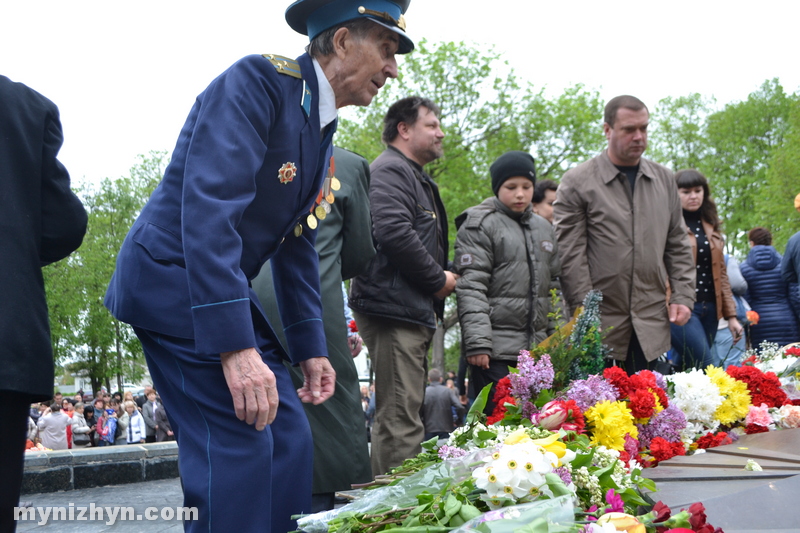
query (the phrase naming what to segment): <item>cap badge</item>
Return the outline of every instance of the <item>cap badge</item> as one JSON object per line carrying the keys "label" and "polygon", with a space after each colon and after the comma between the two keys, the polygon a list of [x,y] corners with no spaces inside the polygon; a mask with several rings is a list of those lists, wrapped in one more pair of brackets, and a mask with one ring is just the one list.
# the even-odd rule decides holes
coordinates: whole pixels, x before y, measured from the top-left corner
{"label": "cap badge", "polygon": [[404,16],[401,14],[398,19],[396,19],[386,12],[382,12],[366,8],[363,6],[359,6],[358,11],[360,14],[364,15],[364,14],[382,18],[392,23],[405,32],[406,28],[406,24]]}
{"label": "cap badge", "polygon": [[278,176],[280,183],[285,184],[292,182],[297,172],[297,168],[295,164],[291,162],[288,162],[281,166],[278,172]]}

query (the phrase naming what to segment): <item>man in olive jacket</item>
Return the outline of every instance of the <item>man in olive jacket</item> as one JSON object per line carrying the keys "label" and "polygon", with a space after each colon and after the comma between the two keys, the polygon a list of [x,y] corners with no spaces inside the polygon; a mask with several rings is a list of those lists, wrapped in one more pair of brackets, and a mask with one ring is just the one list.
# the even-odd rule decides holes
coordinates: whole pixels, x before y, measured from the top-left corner
{"label": "man in olive jacket", "polygon": [[77,196],[71,191],[69,174],[57,158],[63,139],[58,109],[54,103],[28,87],[0,75],[0,406],[0,427],[3,431],[0,448],[0,531],[14,531],[13,507],[17,506],[22,479],[28,412],[31,403],[50,400],[53,390],[54,368],[44,284],[41,267],[64,258],[80,246],[87,227],[87,214]]}
{"label": "man in olive jacket", "polygon": [[[314,449],[312,513],[333,508],[335,492],[350,489],[352,484],[369,482],[372,478],[364,412],[361,402],[358,374],[348,343],[342,282],[364,271],[375,253],[371,237],[371,226],[368,195],[370,176],[368,162],[362,156],[338,147],[333,148],[335,176],[340,184],[340,189],[335,191],[330,213],[319,223],[315,247],[319,254],[320,291],[322,300],[323,322],[329,359],[337,377],[337,385],[333,396],[320,405],[303,404],[311,427]],[[253,281],[253,287],[271,323],[277,326],[281,324],[269,261]],[[305,378],[300,369],[286,363],[295,386],[300,388]],[[286,346],[286,337],[280,326],[275,329],[281,342]]]}
{"label": "man in olive jacket", "polygon": [[447,270],[448,243],[446,214],[436,184],[423,170],[424,165],[442,156],[442,139],[437,106],[425,98],[410,97],[400,100],[391,106],[384,120],[383,140],[388,147],[371,165],[370,201],[374,240],[377,252],[366,273],[353,279],[349,300],[357,324],[371,356],[375,373],[376,415],[372,435],[372,470],[375,475],[382,474],[420,452],[425,430],[419,414],[423,401],[427,351],[435,330],[437,318],[442,316],[444,300],[455,288],[456,276]]}
{"label": "man in olive jacket", "polygon": [[574,310],[592,288],[602,291],[601,315],[607,343],[617,361],[626,361],[625,368],[629,373],[655,366],[654,361],[670,349],[670,324],[683,325],[688,321],[694,301],[695,267],[675,181],[671,170],[641,157],[647,146],[648,109],[640,100],[631,96],[619,96],[609,101],[605,110],[604,132],[608,140],[608,150],[564,174],[553,210],[562,266],[562,285],[568,305]]}

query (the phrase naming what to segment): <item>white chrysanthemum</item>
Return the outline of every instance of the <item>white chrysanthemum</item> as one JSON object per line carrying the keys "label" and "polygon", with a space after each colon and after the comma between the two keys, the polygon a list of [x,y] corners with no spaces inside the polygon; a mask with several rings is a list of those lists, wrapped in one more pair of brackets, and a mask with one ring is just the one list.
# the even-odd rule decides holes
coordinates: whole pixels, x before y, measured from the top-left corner
{"label": "white chrysanthemum", "polygon": [[699,422],[709,429],[718,427],[719,423],[714,417],[716,410],[723,403],[724,398],[720,393],[719,387],[701,370],[693,369],[693,370],[667,376],[668,380],[674,384],[674,394],[670,403],[679,407],[689,422]]}

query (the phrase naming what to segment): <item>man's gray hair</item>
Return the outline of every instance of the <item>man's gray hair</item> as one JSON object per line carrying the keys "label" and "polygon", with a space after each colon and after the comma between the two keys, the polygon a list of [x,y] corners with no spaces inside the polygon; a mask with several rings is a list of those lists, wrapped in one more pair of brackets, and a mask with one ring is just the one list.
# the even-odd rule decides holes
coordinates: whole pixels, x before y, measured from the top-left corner
{"label": "man's gray hair", "polygon": [[431,383],[441,381],[442,377],[442,374],[440,370],[436,368],[434,368],[428,371],[428,378]]}
{"label": "man's gray hair", "polygon": [[316,58],[330,55],[334,53],[333,37],[340,28],[347,28],[358,39],[363,39],[369,36],[372,31],[380,26],[372,22],[367,18],[358,18],[343,23],[323,31],[312,40],[306,47],[306,51],[311,57]]}

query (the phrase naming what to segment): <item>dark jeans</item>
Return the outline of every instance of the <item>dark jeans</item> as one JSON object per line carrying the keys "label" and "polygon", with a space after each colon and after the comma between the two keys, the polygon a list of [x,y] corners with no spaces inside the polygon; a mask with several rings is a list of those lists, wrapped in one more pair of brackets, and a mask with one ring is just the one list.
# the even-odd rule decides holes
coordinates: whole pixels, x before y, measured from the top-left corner
{"label": "dark jeans", "polygon": [[671,342],[675,357],[673,362],[679,370],[695,368],[701,369],[713,363],[711,349],[716,335],[718,323],[716,304],[712,302],[696,302],[689,321],[683,326],[671,325]]}

